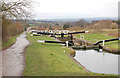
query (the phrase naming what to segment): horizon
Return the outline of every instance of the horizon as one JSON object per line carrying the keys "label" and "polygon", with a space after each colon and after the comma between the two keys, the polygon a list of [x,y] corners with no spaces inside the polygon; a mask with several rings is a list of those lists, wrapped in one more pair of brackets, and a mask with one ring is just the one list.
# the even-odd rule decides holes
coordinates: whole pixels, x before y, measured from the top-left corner
{"label": "horizon", "polygon": [[37,20],[50,21],[59,21],[57,20],[62,21],[68,20],[66,21],[71,20],[78,20],[82,19],[87,20],[118,20],[118,17],[96,17],[84,18],[79,18],[75,17],[77,18],[73,17],[75,18],[52,18],[40,19],[31,19],[33,20]]}

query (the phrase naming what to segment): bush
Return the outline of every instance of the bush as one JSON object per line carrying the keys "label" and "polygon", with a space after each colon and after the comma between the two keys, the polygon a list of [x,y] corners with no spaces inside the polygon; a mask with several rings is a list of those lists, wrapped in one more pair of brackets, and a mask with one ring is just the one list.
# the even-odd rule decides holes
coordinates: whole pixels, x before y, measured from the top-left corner
{"label": "bush", "polygon": [[110,27],[112,29],[117,29],[118,27],[119,26],[115,23],[112,23]]}
{"label": "bush", "polygon": [[68,24],[64,24],[63,29],[65,30],[70,27],[69,26]]}
{"label": "bush", "polygon": [[20,34],[23,30],[23,26],[18,22],[13,22],[7,19],[3,18],[2,23],[2,41],[4,42],[8,40],[9,40],[10,37]]}

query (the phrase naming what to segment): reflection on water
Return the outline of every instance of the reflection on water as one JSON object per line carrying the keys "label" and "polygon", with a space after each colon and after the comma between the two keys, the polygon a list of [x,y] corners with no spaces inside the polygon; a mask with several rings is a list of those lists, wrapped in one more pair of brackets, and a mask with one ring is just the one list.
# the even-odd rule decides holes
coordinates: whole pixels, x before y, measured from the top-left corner
{"label": "reflection on water", "polygon": [[120,55],[113,54],[102,51],[99,51],[99,52],[96,50],[75,50],[76,52],[76,54],[74,58],[79,62],[85,67],[92,72],[96,73],[100,73],[113,74],[118,74],[118,56],[120,56]]}

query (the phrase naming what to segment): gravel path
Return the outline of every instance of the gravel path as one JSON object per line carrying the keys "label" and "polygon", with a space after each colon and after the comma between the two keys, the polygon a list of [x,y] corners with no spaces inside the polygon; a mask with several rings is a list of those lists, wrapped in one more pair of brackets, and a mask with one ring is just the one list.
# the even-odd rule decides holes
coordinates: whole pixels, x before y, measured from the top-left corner
{"label": "gravel path", "polygon": [[25,37],[26,37],[25,32],[23,33],[18,37],[17,38],[17,39],[14,45],[13,45],[7,49],[3,51],[2,52],[2,75],[5,76],[21,76],[25,66],[24,51],[26,46],[28,46],[30,44]]}

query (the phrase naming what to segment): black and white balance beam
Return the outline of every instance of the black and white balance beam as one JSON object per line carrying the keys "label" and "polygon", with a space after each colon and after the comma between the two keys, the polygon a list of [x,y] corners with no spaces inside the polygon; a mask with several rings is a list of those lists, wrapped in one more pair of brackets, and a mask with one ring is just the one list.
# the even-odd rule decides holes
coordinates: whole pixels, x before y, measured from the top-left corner
{"label": "black and white balance beam", "polygon": [[94,44],[94,45],[98,45],[100,43],[113,41],[120,40],[120,38],[113,38],[115,39],[104,40],[98,41],[95,43]]}
{"label": "black and white balance beam", "polygon": [[72,46],[74,44],[67,42],[69,41],[47,41],[43,40],[39,40],[36,42],[45,43],[57,43],[62,44],[66,44],[66,46]]}

